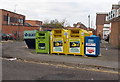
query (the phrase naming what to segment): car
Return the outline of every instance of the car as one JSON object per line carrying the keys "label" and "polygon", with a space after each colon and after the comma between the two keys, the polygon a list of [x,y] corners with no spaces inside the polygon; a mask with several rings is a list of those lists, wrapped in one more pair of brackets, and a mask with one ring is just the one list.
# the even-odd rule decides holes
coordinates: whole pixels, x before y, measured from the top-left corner
{"label": "car", "polygon": [[9,35],[4,33],[2,33],[2,40],[6,40],[7,41],[9,37]]}
{"label": "car", "polygon": [[13,35],[12,34],[8,34],[8,38],[9,40],[13,40]]}

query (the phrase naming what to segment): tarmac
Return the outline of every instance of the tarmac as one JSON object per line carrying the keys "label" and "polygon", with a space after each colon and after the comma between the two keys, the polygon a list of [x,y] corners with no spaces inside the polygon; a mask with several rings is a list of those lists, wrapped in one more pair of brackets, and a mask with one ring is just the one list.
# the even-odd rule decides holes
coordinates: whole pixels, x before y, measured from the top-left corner
{"label": "tarmac", "polygon": [[[101,46],[100,49],[101,55],[97,57],[80,56],[68,55],[63,55],[47,54],[37,54],[35,53],[35,49],[28,49],[24,41],[12,41],[2,42],[2,58],[15,58],[19,60],[27,61],[32,62],[47,63],[56,65],[60,64],[58,65],[64,65],[68,66],[84,68],[89,69],[106,70],[110,70],[119,72],[118,71],[119,69],[118,62],[119,64],[118,59],[119,50],[116,48],[112,48],[112,46],[108,43],[102,40],[101,44],[99,45]],[[11,47],[12,45],[12,49]]]}

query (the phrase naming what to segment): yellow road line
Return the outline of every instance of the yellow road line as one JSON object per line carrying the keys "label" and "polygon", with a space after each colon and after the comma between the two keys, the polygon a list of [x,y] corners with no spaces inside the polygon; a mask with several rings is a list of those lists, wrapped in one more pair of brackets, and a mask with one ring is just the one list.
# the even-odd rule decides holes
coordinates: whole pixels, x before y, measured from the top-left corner
{"label": "yellow road line", "polygon": [[28,61],[25,60],[24,62],[28,63],[32,63],[45,65],[49,65],[57,67],[62,67],[71,69],[75,69],[84,70],[91,71],[102,72],[106,73],[119,74],[119,73],[115,71],[103,70],[96,69],[92,68],[83,68],[70,66],[65,65],[61,64],[53,64],[40,62]]}

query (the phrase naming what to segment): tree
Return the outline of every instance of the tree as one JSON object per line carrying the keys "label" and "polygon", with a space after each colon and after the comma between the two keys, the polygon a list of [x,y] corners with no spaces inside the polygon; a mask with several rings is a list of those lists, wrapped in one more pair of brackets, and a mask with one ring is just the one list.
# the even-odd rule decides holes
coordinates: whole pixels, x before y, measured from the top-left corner
{"label": "tree", "polygon": [[57,21],[59,20],[55,19],[50,21],[46,20],[44,22],[43,27],[50,27],[59,28],[63,28],[65,26],[66,20],[66,19],[61,20],[63,21]]}

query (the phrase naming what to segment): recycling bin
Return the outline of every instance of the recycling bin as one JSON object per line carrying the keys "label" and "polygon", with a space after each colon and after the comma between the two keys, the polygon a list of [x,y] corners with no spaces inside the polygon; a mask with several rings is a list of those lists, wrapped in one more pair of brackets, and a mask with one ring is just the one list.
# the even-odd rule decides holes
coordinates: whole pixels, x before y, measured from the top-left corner
{"label": "recycling bin", "polygon": [[67,30],[63,29],[53,29],[51,33],[51,37],[50,41],[51,45],[51,53],[61,54],[65,54],[66,52],[66,40],[67,36],[66,38],[67,34]]}
{"label": "recycling bin", "polygon": [[80,30],[81,29],[69,29],[68,32],[68,38],[67,47],[68,45],[67,50],[67,54],[69,54],[80,55],[81,51],[80,47],[81,49],[81,40],[80,35],[81,37]]}
{"label": "recycling bin", "polygon": [[50,32],[48,31],[37,31],[36,34],[36,53],[48,53],[49,55],[50,51]]}
{"label": "recycling bin", "polygon": [[85,55],[88,56],[99,56],[100,52],[100,37],[99,37],[95,35],[93,35],[85,37]]}
{"label": "recycling bin", "polygon": [[35,40],[36,36],[35,38],[36,34],[36,31],[38,30],[31,30],[27,31],[24,31],[24,40],[26,44],[29,49],[35,49]]}
{"label": "recycling bin", "polygon": [[86,31],[82,29],[78,28],[71,28],[73,29],[68,29],[68,34],[67,43],[67,47],[66,51],[67,49],[67,54],[80,55],[82,55],[83,57],[84,53],[84,40],[85,36],[89,36],[89,33]]}

